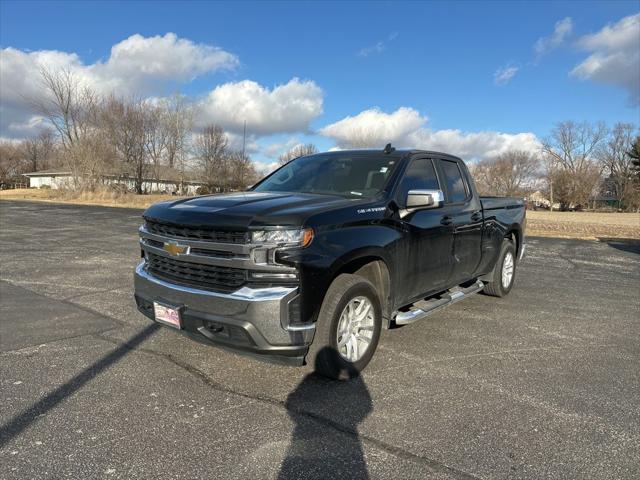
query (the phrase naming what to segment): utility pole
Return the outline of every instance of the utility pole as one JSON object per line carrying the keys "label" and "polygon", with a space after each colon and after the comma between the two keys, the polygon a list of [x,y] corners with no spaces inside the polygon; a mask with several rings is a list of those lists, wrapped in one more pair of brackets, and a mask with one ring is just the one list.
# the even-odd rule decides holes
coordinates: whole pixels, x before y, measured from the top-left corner
{"label": "utility pole", "polygon": [[245,157],[246,136],[246,120],[244,121],[243,132],[243,138],[242,155],[243,160]]}

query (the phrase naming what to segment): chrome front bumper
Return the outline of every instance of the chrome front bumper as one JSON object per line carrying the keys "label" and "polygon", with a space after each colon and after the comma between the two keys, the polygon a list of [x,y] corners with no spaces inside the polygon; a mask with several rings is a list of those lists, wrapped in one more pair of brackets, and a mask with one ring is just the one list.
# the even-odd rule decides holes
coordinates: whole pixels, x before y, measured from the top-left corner
{"label": "chrome front bumper", "polygon": [[184,330],[199,339],[223,345],[232,348],[259,354],[292,357],[303,357],[313,339],[316,324],[291,324],[289,312],[298,299],[298,289],[294,287],[241,288],[231,293],[220,293],[172,284],[153,276],[146,271],[144,261],[137,266],[134,274],[135,294],[139,311],[153,319],[153,302],[158,301],[176,306],[181,309]]}

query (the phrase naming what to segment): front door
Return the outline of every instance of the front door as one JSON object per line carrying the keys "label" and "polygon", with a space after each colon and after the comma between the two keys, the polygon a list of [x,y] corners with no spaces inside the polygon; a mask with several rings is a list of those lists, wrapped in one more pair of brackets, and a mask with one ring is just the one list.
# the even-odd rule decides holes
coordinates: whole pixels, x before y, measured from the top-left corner
{"label": "front door", "polygon": [[[443,220],[443,208],[416,210],[398,221],[404,232],[402,243],[398,249],[398,265],[403,266],[397,279],[399,304],[406,304],[444,288],[451,274],[453,243],[453,225]],[[407,193],[411,190],[441,190],[432,159],[428,158],[413,158],[405,171],[400,183],[396,198],[399,205],[404,208],[406,204]]]}

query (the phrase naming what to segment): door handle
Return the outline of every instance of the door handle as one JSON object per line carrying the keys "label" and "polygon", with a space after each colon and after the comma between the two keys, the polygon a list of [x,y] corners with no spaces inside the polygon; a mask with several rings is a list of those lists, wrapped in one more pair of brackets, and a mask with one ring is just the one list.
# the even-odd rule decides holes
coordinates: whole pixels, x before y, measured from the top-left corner
{"label": "door handle", "polygon": [[453,222],[453,218],[450,216],[443,216],[440,222],[443,225],[451,225]]}
{"label": "door handle", "polygon": [[482,213],[479,211],[475,211],[471,216],[471,220],[474,221],[478,221],[482,219]]}

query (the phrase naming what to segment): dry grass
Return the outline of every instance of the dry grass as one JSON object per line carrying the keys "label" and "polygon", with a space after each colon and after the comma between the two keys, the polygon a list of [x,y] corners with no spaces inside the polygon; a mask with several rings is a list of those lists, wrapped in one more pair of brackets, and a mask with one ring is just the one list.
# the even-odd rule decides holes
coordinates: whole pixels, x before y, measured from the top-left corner
{"label": "dry grass", "polygon": [[182,198],[182,197],[167,195],[139,195],[128,193],[122,193],[106,189],[94,191],[76,192],[62,190],[48,189],[15,189],[0,191],[0,199],[13,200],[39,201],[46,202],[94,205],[128,208],[146,208],[151,205],[160,201]]}
{"label": "dry grass", "polygon": [[[527,214],[527,235],[536,236],[587,239],[609,238],[640,239],[640,213],[561,212],[535,211],[529,210]],[[92,192],[75,193],[61,190],[39,189],[18,189],[0,191],[0,199],[9,199],[109,206],[118,207],[145,208],[158,201],[181,198],[168,195],[146,195],[124,194],[108,190],[103,190]]]}
{"label": "dry grass", "polygon": [[640,239],[640,213],[610,213],[588,212],[553,212],[528,210],[527,215],[527,235],[551,237],[587,239],[612,238]]}

